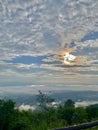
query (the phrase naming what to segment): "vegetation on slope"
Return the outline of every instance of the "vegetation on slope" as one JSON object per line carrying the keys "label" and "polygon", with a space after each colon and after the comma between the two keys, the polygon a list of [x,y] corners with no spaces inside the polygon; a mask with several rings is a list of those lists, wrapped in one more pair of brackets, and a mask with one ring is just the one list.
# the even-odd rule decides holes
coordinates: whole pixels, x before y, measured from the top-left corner
{"label": "vegetation on slope", "polygon": [[[17,109],[15,109],[15,103],[11,100],[0,100],[0,130],[48,130],[54,128],[65,127],[71,125],[76,125],[82,123],[98,120],[98,105],[93,105],[85,107],[87,108],[81,107],[75,108],[75,106],[74,102],[70,99],[67,100],[63,105],[61,104],[56,107],[57,108],[52,107],[51,103],[55,100],[53,99],[39,91],[39,95],[37,95],[37,100],[39,103],[39,111],[31,112],[33,111],[20,111]],[[93,128],[92,129],[98,129],[97,127]]]}

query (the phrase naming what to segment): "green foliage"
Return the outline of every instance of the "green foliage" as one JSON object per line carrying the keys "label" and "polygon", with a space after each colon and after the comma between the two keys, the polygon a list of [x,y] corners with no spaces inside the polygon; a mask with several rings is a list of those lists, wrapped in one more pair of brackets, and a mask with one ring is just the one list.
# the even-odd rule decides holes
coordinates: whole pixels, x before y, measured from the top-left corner
{"label": "green foliage", "polygon": [[69,99],[64,103],[64,107],[70,108],[74,108],[75,106],[75,102],[70,99]]}
{"label": "green foliage", "polygon": [[98,107],[95,106],[95,105],[91,105],[87,107],[86,110],[88,117],[89,122],[90,121],[95,118],[98,117]]}
{"label": "green foliage", "polygon": [[74,103],[75,104],[71,99],[69,99],[64,103],[64,107],[63,105],[59,106],[58,111],[58,115],[60,118],[60,119],[65,121],[65,123],[66,121],[68,125],[72,124],[72,117],[74,113],[75,109]]}
{"label": "green foliage", "polygon": [[0,130],[7,130],[8,126],[14,111],[14,107],[15,103],[11,100],[6,101],[2,100],[0,100]]}
{"label": "green foliage", "polygon": [[87,122],[87,114],[85,108],[79,107],[80,108],[76,108],[72,118],[72,122],[75,124],[79,124],[82,123]]}
{"label": "green foliage", "polygon": [[59,114],[60,118],[66,121],[69,126],[72,122],[72,118],[74,111],[74,109],[73,108],[69,108],[61,107],[63,108],[59,108]]}
{"label": "green foliage", "polygon": [[32,125],[30,124],[32,124],[31,120],[32,122],[31,117],[29,120],[30,115],[31,116],[29,111],[28,113],[23,111],[24,112],[20,112],[17,110],[15,110],[10,123],[9,124],[9,129],[7,130],[32,130]]}
{"label": "green foliage", "polygon": [[[21,111],[21,112],[17,109],[15,109],[15,103],[11,100],[6,101],[4,100],[0,100],[0,130],[46,130],[54,128],[65,127],[69,125],[74,125],[86,122],[91,121],[98,119],[98,107],[93,106],[89,106],[85,108],[81,107],[75,108],[74,103],[71,99],[68,99],[65,103],[60,105],[56,108],[54,109],[53,107],[49,107],[46,105],[48,102],[49,101],[49,103],[54,100],[50,100],[51,98],[48,96],[47,96],[41,92],[39,92],[38,98],[40,99],[39,101],[41,106],[40,106],[43,111],[38,111],[34,112],[28,111]],[[94,129],[98,129],[98,127],[95,127],[91,129],[93,130]]]}

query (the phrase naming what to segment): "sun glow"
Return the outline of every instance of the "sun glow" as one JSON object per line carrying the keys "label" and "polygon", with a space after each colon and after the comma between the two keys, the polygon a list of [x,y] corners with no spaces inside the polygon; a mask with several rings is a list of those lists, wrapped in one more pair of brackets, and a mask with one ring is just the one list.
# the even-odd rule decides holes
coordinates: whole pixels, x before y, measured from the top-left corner
{"label": "sun glow", "polygon": [[76,58],[77,57],[71,54],[68,53],[70,52],[65,52],[64,57],[64,64],[69,65],[73,65]]}
{"label": "sun glow", "polygon": [[76,65],[78,66],[81,65],[79,66],[86,65],[87,65],[87,57],[83,56],[76,56],[71,53],[75,52],[76,51],[70,48],[68,48],[60,51],[59,52],[59,59],[62,63],[64,65],[68,66],[72,66]]}

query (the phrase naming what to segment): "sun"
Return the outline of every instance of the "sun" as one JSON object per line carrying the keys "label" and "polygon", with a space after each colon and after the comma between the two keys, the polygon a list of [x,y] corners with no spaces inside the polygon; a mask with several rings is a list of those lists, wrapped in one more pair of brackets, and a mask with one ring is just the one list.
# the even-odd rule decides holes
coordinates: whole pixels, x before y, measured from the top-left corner
{"label": "sun", "polygon": [[76,57],[76,56],[73,55],[68,52],[65,52],[64,57],[64,64],[67,65],[73,65],[75,61]]}
{"label": "sun", "polygon": [[86,56],[78,55],[74,55],[73,53],[77,51],[71,48],[66,48],[68,49],[63,49],[59,51],[58,56],[60,57],[58,57],[60,62],[64,65],[67,66],[82,66],[87,65],[87,57]]}

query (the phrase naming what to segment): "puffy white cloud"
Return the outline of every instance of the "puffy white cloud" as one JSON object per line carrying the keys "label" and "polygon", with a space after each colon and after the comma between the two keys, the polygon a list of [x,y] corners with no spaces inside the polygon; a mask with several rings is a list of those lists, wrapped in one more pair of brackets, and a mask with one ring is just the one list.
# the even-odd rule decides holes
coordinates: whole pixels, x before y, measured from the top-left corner
{"label": "puffy white cloud", "polygon": [[21,105],[17,108],[21,111],[30,111],[28,110],[34,111],[36,108],[36,106],[34,106],[22,104],[23,105]]}

